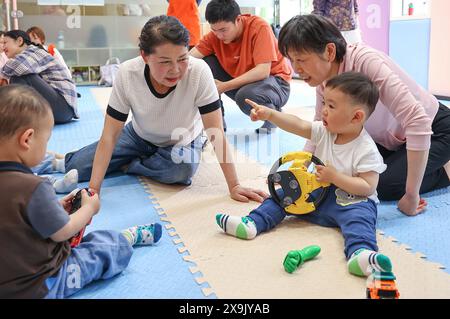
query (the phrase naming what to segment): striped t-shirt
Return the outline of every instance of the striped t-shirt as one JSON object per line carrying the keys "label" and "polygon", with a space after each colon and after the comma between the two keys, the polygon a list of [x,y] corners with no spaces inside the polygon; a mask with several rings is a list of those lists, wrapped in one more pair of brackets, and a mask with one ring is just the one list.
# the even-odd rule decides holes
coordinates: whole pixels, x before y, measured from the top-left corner
{"label": "striped t-shirt", "polygon": [[203,60],[190,57],[188,68],[184,76],[175,87],[165,94],[159,94],[153,87],[150,80],[149,68],[141,56],[122,63],[115,79],[113,89],[109,102],[107,113],[115,119],[125,122],[131,110],[133,115],[132,124],[134,129],[141,138],[155,145],[163,147],[173,145],[187,145],[195,139],[202,131],[203,127],[200,114],[204,114],[220,109],[219,97],[211,70]]}

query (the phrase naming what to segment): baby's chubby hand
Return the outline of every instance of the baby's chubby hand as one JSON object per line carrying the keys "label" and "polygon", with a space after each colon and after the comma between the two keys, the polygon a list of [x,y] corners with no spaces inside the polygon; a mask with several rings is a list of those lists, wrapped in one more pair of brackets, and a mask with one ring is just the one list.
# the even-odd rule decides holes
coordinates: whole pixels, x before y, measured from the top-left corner
{"label": "baby's chubby hand", "polygon": [[335,178],[337,174],[337,169],[332,166],[328,166],[316,165],[316,177],[317,181],[325,183],[334,183]]}
{"label": "baby's chubby hand", "polygon": [[71,192],[71,193],[67,195],[60,199],[60,202],[63,207],[65,211],[69,213],[71,211],[72,207],[72,201],[75,195],[74,192]]}
{"label": "baby's chubby hand", "polygon": [[271,116],[273,110],[265,106],[260,105],[248,99],[245,99],[245,102],[251,106],[252,108],[250,115],[250,117],[252,121],[256,121],[261,120],[259,121],[264,121],[268,120]]}

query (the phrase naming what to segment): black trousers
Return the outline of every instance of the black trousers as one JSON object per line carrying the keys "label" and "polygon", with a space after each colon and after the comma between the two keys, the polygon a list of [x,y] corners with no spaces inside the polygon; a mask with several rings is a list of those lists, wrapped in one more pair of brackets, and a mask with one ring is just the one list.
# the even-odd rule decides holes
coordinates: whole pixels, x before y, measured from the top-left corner
{"label": "black trousers", "polygon": [[[241,88],[225,92],[226,95],[236,102],[239,107],[246,115],[250,114],[252,108],[245,102],[245,99],[250,99],[259,104],[278,110],[287,103],[290,93],[290,84],[280,77],[274,76],[270,76],[269,78],[242,86]],[[212,70],[214,78],[220,81],[225,82],[233,79],[223,68],[214,54],[203,58]],[[224,115],[223,106],[222,108],[222,112]]]}
{"label": "black trousers", "polygon": [[[431,146],[429,152],[429,156],[422,184],[420,188],[420,193],[426,193],[438,189],[450,186],[450,181],[443,167],[450,159],[450,109],[444,105],[440,104],[438,112],[435,117],[432,126],[433,135],[431,137]],[[407,154],[406,145],[395,151],[389,151],[382,146],[377,144],[379,150],[384,159],[387,169],[383,174],[381,174],[377,190],[378,196],[381,200],[398,200],[402,198],[405,193],[408,164],[407,166]],[[414,169],[414,167],[409,167],[409,169]]]}
{"label": "black trousers", "polygon": [[60,94],[53,88],[44,80],[37,74],[27,74],[19,77],[15,76],[10,79],[10,83],[14,84],[18,84],[27,85],[32,87],[42,95],[49,103],[51,107],[53,113],[55,124],[63,124],[71,121],[75,114],[73,109],[67,102],[61,94]]}

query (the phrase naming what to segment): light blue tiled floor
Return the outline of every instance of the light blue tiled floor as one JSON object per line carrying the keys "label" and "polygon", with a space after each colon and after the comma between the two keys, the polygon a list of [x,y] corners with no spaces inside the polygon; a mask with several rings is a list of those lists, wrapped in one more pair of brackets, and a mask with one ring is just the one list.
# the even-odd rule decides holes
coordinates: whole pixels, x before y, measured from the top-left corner
{"label": "light blue tiled floor", "polygon": [[[95,282],[73,297],[75,298],[190,298],[201,299],[205,298],[200,288],[209,287],[206,283],[201,285],[197,284],[194,279],[199,273],[193,275],[188,269],[195,264],[184,261],[164,226],[162,240],[156,246],[137,248],[128,267],[122,274],[111,280]],[[119,231],[128,227],[139,224],[161,222],[158,214],[149,199],[148,195],[136,177],[117,173],[105,179],[102,189],[102,206],[100,211],[93,219],[91,225],[87,227],[87,232],[99,229],[111,229]],[[104,117],[88,87],[81,87],[77,90],[83,95],[79,102],[80,120],[55,127],[49,145],[49,149],[61,153],[77,149],[99,139],[102,130]],[[86,187],[86,182],[79,187]],[[215,298],[214,294],[209,298]]]}

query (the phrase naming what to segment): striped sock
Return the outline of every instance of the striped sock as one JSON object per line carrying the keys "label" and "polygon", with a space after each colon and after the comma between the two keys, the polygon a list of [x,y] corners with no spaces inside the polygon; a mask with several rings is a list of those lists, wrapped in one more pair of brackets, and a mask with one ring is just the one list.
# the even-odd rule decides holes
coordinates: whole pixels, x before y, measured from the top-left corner
{"label": "striped sock", "polygon": [[250,217],[246,217],[232,216],[225,214],[216,214],[216,222],[226,233],[241,239],[252,239],[256,237],[257,233],[256,226],[254,222]]}
{"label": "striped sock", "polygon": [[156,243],[160,240],[162,233],[162,227],[158,222],[153,224],[141,225],[132,227],[122,231],[122,233],[127,240],[129,241],[132,246],[147,245],[152,245]]}
{"label": "striped sock", "polygon": [[392,272],[392,265],[390,259],[386,256],[382,254],[371,251],[367,249],[360,249],[353,253],[348,262],[348,269],[350,273],[359,276],[369,276],[373,271],[386,272]]}

